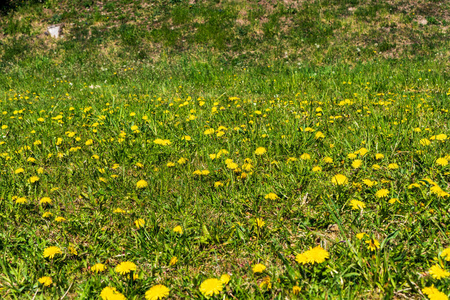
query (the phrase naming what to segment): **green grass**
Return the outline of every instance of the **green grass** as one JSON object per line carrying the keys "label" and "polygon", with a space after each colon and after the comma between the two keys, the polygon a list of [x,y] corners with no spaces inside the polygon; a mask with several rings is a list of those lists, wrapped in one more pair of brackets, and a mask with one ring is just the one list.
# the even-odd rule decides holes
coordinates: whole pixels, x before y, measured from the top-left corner
{"label": "green grass", "polygon": [[[318,65],[328,65],[338,63],[353,63],[370,61],[380,56],[387,58],[410,58],[416,56],[438,57],[442,61],[448,60],[448,11],[450,7],[447,1],[427,1],[412,3],[398,0],[387,3],[382,1],[343,1],[319,0],[298,4],[288,1],[282,3],[249,1],[227,1],[218,3],[211,1],[171,1],[161,0],[148,3],[137,0],[98,3],[94,1],[60,1],[46,0],[43,4],[32,0],[23,2],[11,1],[13,9],[5,10],[0,22],[0,38],[7,48],[22,48],[22,44],[30,45],[29,51],[3,56],[3,64],[26,57],[40,55],[51,56],[48,52],[57,52],[60,59],[69,59],[73,56],[79,56],[80,51],[94,57],[98,50],[108,56],[109,60],[124,64],[126,60],[159,60],[161,55],[196,54],[200,48],[206,48],[227,60],[251,63],[283,59],[293,62],[311,62]],[[65,26],[65,39],[56,41],[43,35],[48,25],[62,22]]]}
{"label": "green grass", "polygon": [[[285,5],[262,9],[254,2],[219,3],[155,2],[151,9],[136,1],[113,1],[100,6],[89,0],[60,10],[58,3],[49,0],[44,3],[14,4],[2,19],[0,94],[0,296],[5,299],[100,299],[103,288],[114,287],[128,299],[145,299],[145,292],[159,283],[170,288],[170,299],[205,298],[200,289],[205,279],[231,275],[216,299],[426,299],[424,288],[432,286],[449,296],[449,277],[437,279],[431,268],[438,264],[450,272],[450,265],[442,251],[450,246],[449,213],[450,152],[448,43],[445,39],[445,2],[422,2],[412,8],[401,2],[317,1],[296,7]],[[55,41],[45,36],[33,36],[33,22],[50,20],[68,23],[65,38]],[[330,254],[322,263],[297,263],[297,255],[319,245]],[[128,260],[137,265],[136,280],[115,272],[116,266]],[[50,259],[43,256],[45,248],[57,246],[63,252]],[[332,179],[337,174],[346,175],[348,183],[336,186]],[[91,269],[97,263],[105,264],[108,269],[95,275]],[[428,25],[413,23],[418,14],[428,17]],[[47,288],[37,281],[46,275],[53,279]],[[257,263],[267,266],[261,274],[251,271]],[[370,44],[362,45],[355,35],[370,38]],[[352,209],[352,200],[362,201],[364,208]],[[151,29],[145,31],[145,17],[153,21]],[[368,249],[372,238],[379,242],[377,249]],[[52,198],[52,204],[40,204],[42,197]],[[381,35],[379,23],[391,31]],[[141,179],[149,184],[143,188],[136,187]],[[286,22],[296,29],[290,32],[283,27]],[[138,228],[135,221],[143,218],[145,225]],[[156,143],[160,139],[171,141],[167,146]],[[384,197],[378,197],[380,189],[390,192]],[[256,150],[262,146],[267,151],[260,156]],[[16,203],[19,197],[26,197],[26,204]],[[419,38],[423,43],[404,43]],[[182,233],[173,232],[180,225]],[[208,175],[197,175],[207,169]],[[302,290],[294,294],[296,285]]]}

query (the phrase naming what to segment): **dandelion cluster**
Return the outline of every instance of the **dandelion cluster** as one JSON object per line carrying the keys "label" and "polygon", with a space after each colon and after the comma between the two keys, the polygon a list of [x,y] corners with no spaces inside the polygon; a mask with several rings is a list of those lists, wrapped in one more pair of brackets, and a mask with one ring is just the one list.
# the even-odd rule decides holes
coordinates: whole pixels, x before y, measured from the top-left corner
{"label": "dandelion cluster", "polygon": [[321,298],[329,288],[329,297],[338,297],[334,290],[338,287],[342,297],[354,297],[360,291],[385,289],[386,295],[419,296],[420,291],[430,299],[445,299],[450,291],[449,205],[450,157],[448,115],[443,98],[438,101],[434,92],[399,90],[384,91],[361,78],[359,82],[347,80],[337,91],[324,96],[307,89],[288,95],[254,96],[200,93],[176,84],[176,93],[157,94],[136,87],[131,80],[125,85],[105,84],[94,90],[81,85],[76,90],[61,79],[41,92],[8,90],[1,94],[0,158],[2,194],[0,204],[8,242],[4,247],[6,267],[15,279],[0,275],[0,289],[30,291],[36,286],[53,299],[62,290],[91,299],[142,299],[153,300],[175,298]]}

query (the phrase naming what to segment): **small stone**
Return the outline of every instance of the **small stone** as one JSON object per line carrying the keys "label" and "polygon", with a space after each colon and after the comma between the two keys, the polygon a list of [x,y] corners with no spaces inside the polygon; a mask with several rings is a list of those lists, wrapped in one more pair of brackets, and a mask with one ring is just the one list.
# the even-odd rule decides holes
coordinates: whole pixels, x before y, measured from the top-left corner
{"label": "small stone", "polygon": [[327,229],[328,232],[339,232],[339,228],[337,224],[330,224]]}
{"label": "small stone", "polygon": [[62,34],[62,30],[63,26],[60,24],[54,24],[56,25],[52,25],[47,28],[47,31],[50,35],[51,36],[55,38],[59,38]]}
{"label": "small stone", "polygon": [[421,18],[417,20],[418,24],[423,25],[427,25],[428,21],[424,18]]}

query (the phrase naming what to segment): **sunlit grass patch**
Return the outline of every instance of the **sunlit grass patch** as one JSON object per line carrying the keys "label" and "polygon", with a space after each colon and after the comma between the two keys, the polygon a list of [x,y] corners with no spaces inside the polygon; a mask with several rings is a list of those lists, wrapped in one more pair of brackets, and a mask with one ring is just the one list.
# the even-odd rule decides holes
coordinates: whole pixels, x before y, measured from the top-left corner
{"label": "sunlit grass patch", "polygon": [[[401,22],[396,29],[389,23],[390,33],[419,25],[405,12],[394,10],[399,4],[313,2],[305,6],[264,4],[266,10],[249,3],[193,3],[171,1],[164,10],[162,2],[148,3],[124,0],[106,3],[101,8],[95,1],[84,1],[65,14],[55,14],[54,19],[69,20],[79,11],[84,12],[66,40],[52,40],[45,54],[27,40],[6,41],[2,49],[4,72],[0,74],[0,269],[0,297],[7,299],[220,299],[370,299],[375,298],[446,299],[450,291],[449,208],[450,186],[449,76],[443,43],[430,50],[430,40],[411,58],[388,59],[389,44],[364,46],[350,42],[353,34],[363,33],[377,40],[381,33],[372,31],[387,15]],[[151,14],[159,23],[150,31],[141,29],[139,21]],[[54,1],[46,1],[44,15],[58,10]],[[440,29],[439,25],[431,24],[416,36]],[[347,32],[335,48],[326,46]],[[254,34],[261,43],[258,47],[248,38]],[[289,36],[289,25],[298,30]]]}

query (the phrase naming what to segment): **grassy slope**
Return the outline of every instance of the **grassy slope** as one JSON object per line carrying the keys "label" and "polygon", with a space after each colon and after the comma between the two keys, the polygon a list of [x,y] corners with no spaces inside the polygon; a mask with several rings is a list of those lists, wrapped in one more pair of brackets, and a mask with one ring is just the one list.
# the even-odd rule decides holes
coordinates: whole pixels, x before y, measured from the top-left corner
{"label": "grassy slope", "polygon": [[[33,297],[37,278],[51,273],[57,284],[39,297],[61,297],[73,282],[69,297],[95,298],[106,283],[115,285],[130,298],[139,297],[157,281],[170,286],[174,297],[199,296],[198,287],[203,279],[226,272],[235,274],[229,293],[241,299],[290,296],[293,284],[302,285],[304,298],[421,297],[420,288],[434,283],[440,288],[446,285],[419,274],[427,271],[433,258],[448,242],[448,200],[436,199],[407,190],[406,185],[429,176],[444,186],[449,177],[434,168],[435,157],[449,155],[448,145],[435,145],[423,155],[419,139],[440,133],[448,133],[449,47],[447,40],[449,3],[445,1],[318,1],[278,5],[268,2],[212,2],[153,1],[151,6],[140,1],[85,1],[52,1],[19,6],[1,18],[0,87],[2,122],[11,128],[2,151],[13,157],[8,162],[3,155],[1,218],[2,265],[9,270],[1,277],[6,297]],[[330,186],[330,175],[342,171],[356,184],[364,178],[376,179],[402,200],[402,205],[390,206],[372,197],[377,188],[360,190],[357,185],[341,191]],[[144,279],[133,286],[112,275],[88,276],[87,267],[98,261],[109,262],[110,270],[122,260],[122,254],[138,263]],[[43,220],[38,205],[19,212],[10,197],[23,194],[33,200],[49,194],[60,202],[49,210],[70,220],[66,226]],[[297,272],[294,255],[319,242],[332,252],[331,260],[311,273]],[[248,181],[238,179],[220,163],[207,158],[223,148],[233,151],[230,156],[242,165],[246,156],[255,160],[256,170]],[[323,175],[311,173],[309,162],[287,163],[289,156],[298,158],[303,153],[317,154],[315,164],[326,155],[334,156],[335,164],[324,167]],[[353,235],[364,231],[381,241],[400,230],[387,247],[373,256]],[[57,244],[66,249],[71,244],[77,245],[79,259],[68,254],[51,266],[41,255],[43,248]],[[10,176],[16,168],[26,166],[26,175],[42,165],[46,172],[38,186],[29,185],[24,178]],[[378,173],[370,169],[375,151],[386,154],[385,164],[397,161],[403,169]],[[361,172],[352,170],[347,155],[363,146],[372,150]],[[221,125],[231,128],[243,126],[244,131],[210,139],[202,135],[206,125],[217,129]],[[64,22],[65,38],[56,41],[42,34],[47,24]],[[369,207],[363,216],[348,209],[349,196],[366,201]],[[297,129],[311,126],[326,133],[327,139],[321,144]],[[161,136],[175,142],[171,149],[161,150],[150,142],[146,148],[135,148]],[[145,217],[152,240],[130,226],[136,218]],[[14,152],[29,144],[39,163],[35,165],[25,163],[26,155]],[[253,278],[250,266],[257,262],[264,262],[270,270],[263,276]],[[214,171],[210,179],[196,180],[191,172],[205,167]],[[136,180],[149,177],[153,183],[145,192],[135,191]],[[166,168],[167,161],[176,161],[182,156],[189,159],[188,167]],[[266,274],[272,277],[274,287],[270,292],[257,286]],[[171,233],[171,228],[181,223],[186,233],[180,243]],[[261,144],[269,149],[269,158],[258,158],[252,153]],[[100,182],[102,167],[109,174],[121,175],[117,181]],[[110,217],[117,206],[133,212],[124,218]],[[123,130],[131,137],[124,143],[104,142],[119,136]],[[259,232],[253,225],[256,217],[266,220],[266,227]],[[267,192],[275,192],[283,199],[271,202],[263,198]],[[67,139],[68,130],[78,131],[82,142]],[[190,134],[195,142],[187,148],[180,136]],[[229,184],[225,189],[214,189],[213,184],[217,179]],[[143,133],[134,137],[129,127],[137,124]],[[345,227],[339,233],[328,226],[341,222]],[[87,138],[95,139],[95,149],[83,146]],[[172,255],[180,259],[176,267],[167,267]],[[64,114],[64,126],[49,118]],[[38,138],[45,143],[40,151],[31,142]],[[54,145],[56,136],[65,140],[60,149]],[[267,118],[256,117],[255,110],[267,111]],[[355,104],[340,106],[339,102],[350,98]],[[71,155],[70,148],[80,145],[83,150]],[[92,161],[92,154],[103,154],[99,162]],[[192,113],[199,118],[194,122],[185,121]],[[324,109],[323,117],[316,115],[318,106]],[[150,122],[141,121],[144,114],[151,115]],[[66,153],[63,159],[56,159],[58,151]],[[120,173],[110,167],[118,161]],[[23,115],[24,123],[10,117]],[[144,169],[135,168],[136,161],[144,164]],[[37,116],[47,119],[43,125],[37,121]],[[329,122],[338,114],[345,118]],[[281,162],[279,166],[270,163],[275,159]],[[423,133],[411,132],[419,126]],[[235,95],[243,100],[228,99]],[[91,133],[99,125],[98,134]]]}
{"label": "grassy slope", "polygon": [[[286,77],[278,83],[283,85],[293,73],[308,77],[312,74],[325,75],[340,70],[349,73],[358,64],[363,72],[375,77],[373,70],[409,68],[410,61],[426,69],[432,68],[442,81],[448,80],[447,62],[449,58],[448,41],[449,3],[445,1],[370,1],[317,1],[298,4],[287,1],[282,4],[265,1],[260,3],[245,1],[215,2],[153,1],[149,4],[139,1],[122,0],[102,3],[93,1],[65,2],[48,0],[44,3],[23,4],[0,18],[1,66],[11,74],[25,80],[36,73],[38,79],[70,77],[72,81],[78,76],[91,83],[107,81],[113,83],[117,81],[111,72],[102,71],[133,67],[146,71],[159,86],[173,87],[173,81],[191,82],[196,89],[204,85],[215,86],[224,72],[238,76],[250,74],[263,77],[267,82],[278,76]],[[47,25],[56,23],[65,23],[65,38],[55,40],[43,34]],[[272,93],[277,91],[267,91],[273,84],[245,92]],[[409,76],[410,83],[402,82],[405,87],[410,84],[412,89],[418,83]],[[267,65],[275,65],[275,72],[266,72]],[[207,72],[199,75],[197,69],[203,69]],[[419,24],[427,19],[428,25]],[[4,75],[0,80],[6,85]],[[241,72],[245,68],[250,72]]]}
{"label": "grassy slope", "polygon": [[[254,62],[258,59],[262,65],[266,60],[283,59],[293,62],[309,62],[320,65],[341,62],[353,63],[370,60],[380,56],[388,58],[424,56],[448,56],[448,50],[445,46],[449,22],[449,4],[445,1],[345,1],[318,1],[298,3],[288,1],[281,3],[266,1],[227,1],[221,2],[153,1],[149,4],[141,1],[126,0],[105,2],[85,1],[47,1],[43,4],[23,5],[1,18],[0,39],[8,45],[3,60],[12,61],[19,59],[16,55],[22,47],[33,46],[29,49],[56,59],[45,52],[52,50],[57,52],[60,59],[68,59],[71,63],[81,50],[90,54],[107,55],[110,60],[139,59],[161,60],[163,52],[171,56],[175,54],[196,53],[202,46],[220,55],[222,59],[230,63]],[[56,42],[42,36],[47,25],[62,22],[66,27],[66,39]]]}

